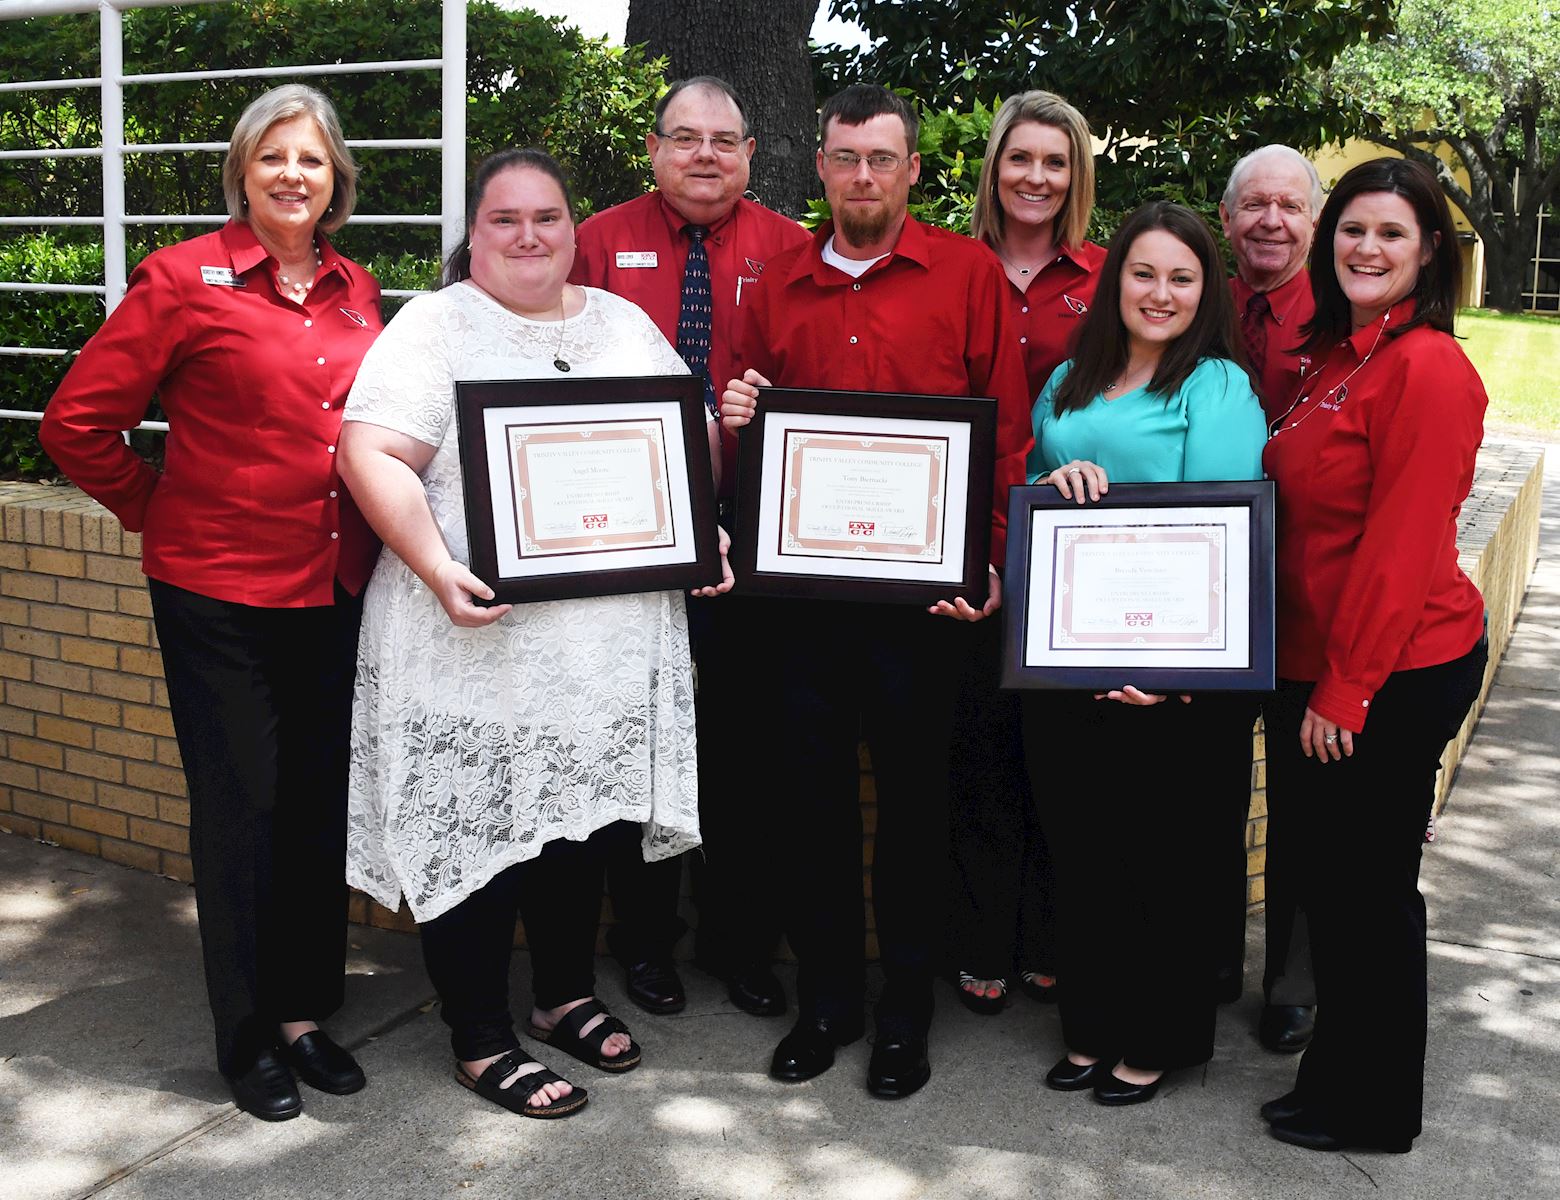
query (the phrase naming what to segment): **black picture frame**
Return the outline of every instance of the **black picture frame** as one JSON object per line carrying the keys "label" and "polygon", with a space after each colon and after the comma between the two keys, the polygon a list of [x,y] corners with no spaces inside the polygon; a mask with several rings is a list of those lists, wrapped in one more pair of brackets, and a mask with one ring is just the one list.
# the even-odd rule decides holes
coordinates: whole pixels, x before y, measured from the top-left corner
{"label": "black picture frame", "polygon": [[[692,376],[648,376],[455,382],[456,410],[472,571],[495,591],[495,598],[478,604],[518,603],[701,587],[718,583],[722,578],[705,408],[701,382]],[[666,470],[661,479],[665,515],[675,532],[670,547],[577,547],[522,562],[521,497],[502,493],[515,487],[514,478],[496,471],[493,439],[497,421],[507,421],[502,429],[530,428],[524,417],[537,416],[535,427],[642,420],[657,425]],[[502,491],[495,497],[495,477]]]}
{"label": "black picture frame", "polygon": [[[1130,685],[1155,693],[1224,692],[1261,692],[1273,689],[1275,676],[1274,607],[1274,483],[1263,481],[1112,484],[1106,495],[1081,507],[1049,485],[1015,487],[1010,491],[1007,559],[1004,579],[1002,687],[1012,689],[1066,689],[1107,691]],[[1209,652],[1210,666],[1154,665],[1155,651],[1135,642],[1116,651],[1058,645],[1057,634],[1056,548],[1069,513],[1088,513],[1112,529],[1111,514],[1122,514],[1122,528],[1144,524],[1136,515],[1147,509],[1172,524],[1176,513],[1197,510],[1244,509],[1245,608],[1244,647],[1233,638],[1223,651]],[[1054,535],[1043,543],[1049,554],[1036,553],[1036,530]],[[1189,658],[1200,652],[1181,647],[1159,653]],[[1144,657],[1142,664],[1126,665],[1118,660],[1127,654]],[[1234,598],[1222,588],[1226,619]],[[1238,548],[1232,545],[1228,565],[1236,569]],[[1229,665],[1231,655],[1243,658],[1244,665]],[[1145,630],[1154,614],[1145,613]],[[1092,654],[1101,661],[1083,661]]]}
{"label": "black picture frame", "polygon": [[[737,505],[730,555],[737,593],[790,598],[927,605],[961,596],[978,608],[988,596],[991,511],[995,452],[996,401],[985,398],[774,387],[762,389],[754,419],[740,430],[736,490]],[[956,549],[935,564],[916,559],[858,561],[847,557],[808,558],[803,550],[781,549],[786,511],[780,497],[785,478],[780,439],[810,431],[793,427],[792,417],[803,426],[826,424],[825,437],[850,439],[850,422],[867,421],[877,432],[871,436],[918,441],[938,425],[957,427],[943,458],[941,500],[943,518],[951,523],[947,500],[957,495],[963,508]]]}

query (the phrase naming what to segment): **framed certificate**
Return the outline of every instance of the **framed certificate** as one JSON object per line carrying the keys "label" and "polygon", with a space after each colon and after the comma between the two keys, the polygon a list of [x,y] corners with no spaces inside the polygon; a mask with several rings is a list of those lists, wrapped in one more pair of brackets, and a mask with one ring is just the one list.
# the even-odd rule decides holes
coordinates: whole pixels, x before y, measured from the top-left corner
{"label": "framed certificate", "polygon": [[961,596],[977,607],[987,596],[996,405],[989,399],[770,388],[762,391],[754,420],[740,431],[737,516],[730,558],[739,589],[746,594],[924,604]]}
{"label": "framed certificate", "polygon": [[1154,692],[1270,690],[1274,685],[1274,486],[1270,481],[1113,485],[1104,498],[1080,506],[1049,485],[1014,488],[1010,494],[1008,558],[1005,578],[1003,687],[1114,690],[1129,684]]}
{"label": "framed certificate", "polygon": [[504,381],[456,381],[456,403],[472,571],[496,591],[491,604],[700,587],[721,578],[705,410],[699,381],[686,375],[653,377]]}

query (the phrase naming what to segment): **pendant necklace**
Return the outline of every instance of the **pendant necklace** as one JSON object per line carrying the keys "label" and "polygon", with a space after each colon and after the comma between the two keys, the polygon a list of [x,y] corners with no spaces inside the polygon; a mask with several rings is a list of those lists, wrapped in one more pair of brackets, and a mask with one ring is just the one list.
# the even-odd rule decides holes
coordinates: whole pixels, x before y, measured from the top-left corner
{"label": "pendant necklace", "polygon": [[[1375,338],[1369,349],[1358,364],[1337,384],[1324,393],[1316,405],[1309,409],[1288,425],[1283,423],[1311,397],[1305,390],[1305,384],[1301,384],[1301,392],[1285,412],[1269,425],[1269,439],[1298,427],[1315,412],[1328,406],[1328,402],[1336,395],[1337,400],[1333,407],[1340,407],[1347,396],[1347,384],[1370,360],[1381,341],[1390,318],[1391,306],[1383,315]],[[1323,371],[1318,370],[1313,380],[1319,380]]]}
{"label": "pendant necklace", "polygon": [[567,373],[571,371],[571,365],[563,356],[563,351],[566,328],[566,287],[564,293],[560,300],[560,334],[553,362],[554,367],[560,372]]}
{"label": "pendant necklace", "polygon": [[[292,294],[288,297],[296,303],[300,303],[314,285],[314,279],[304,282],[294,282],[285,274],[279,272],[277,277],[281,287]],[[322,257],[318,245],[314,245],[315,270],[316,276],[322,265]]]}

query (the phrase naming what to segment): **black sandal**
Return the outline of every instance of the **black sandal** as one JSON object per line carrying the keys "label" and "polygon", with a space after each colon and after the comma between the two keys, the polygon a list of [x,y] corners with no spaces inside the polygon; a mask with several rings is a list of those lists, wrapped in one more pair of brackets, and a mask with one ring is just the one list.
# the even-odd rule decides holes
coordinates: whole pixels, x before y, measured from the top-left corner
{"label": "black sandal", "polygon": [[[618,1073],[629,1071],[640,1063],[642,1050],[633,1040],[626,1025],[607,1010],[597,998],[591,997],[565,1014],[550,1031],[532,1023],[529,1028],[529,1035],[550,1045],[581,1062],[604,1071]],[[621,1055],[608,1057],[603,1052],[604,1042],[614,1033],[629,1035],[631,1044]],[[588,1034],[581,1034],[582,1028],[598,1014],[604,1019]]]}
{"label": "black sandal", "polygon": [[[1019,987],[1028,996],[1040,1003],[1046,1004],[1055,1003],[1058,997],[1058,984],[1056,978],[1040,972],[1030,971],[1021,971],[1019,978]],[[1052,981],[1049,983],[1041,982],[1048,977]]]}
{"label": "black sandal", "polygon": [[[994,1015],[1001,1012],[1007,1002],[1007,981],[1002,977],[984,980],[965,971],[958,971],[957,976],[956,988],[960,1000],[967,1009],[980,1015]],[[984,982],[996,987],[999,995],[993,997],[970,990],[969,984]]]}
{"label": "black sandal", "polygon": [[501,1084],[519,1069],[537,1061],[526,1056],[517,1048],[508,1052],[490,1064],[479,1077],[473,1077],[458,1059],[455,1065],[456,1079],[465,1087],[486,1099],[510,1111],[526,1117],[545,1119],[566,1117],[580,1110],[588,1102],[588,1091],[574,1084],[571,1093],[544,1106],[531,1104],[528,1099],[545,1084],[570,1082],[546,1067],[523,1076],[506,1088]]}

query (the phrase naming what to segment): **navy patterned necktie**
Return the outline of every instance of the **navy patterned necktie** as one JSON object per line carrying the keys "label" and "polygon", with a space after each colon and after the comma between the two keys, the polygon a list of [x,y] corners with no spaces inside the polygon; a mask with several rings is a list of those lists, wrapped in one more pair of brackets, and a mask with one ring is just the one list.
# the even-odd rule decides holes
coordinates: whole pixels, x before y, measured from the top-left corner
{"label": "navy patterned necktie", "polygon": [[685,267],[677,329],[677,350],[693,374],[701,378],[703,382],[705,404],[711,413],[718,416],[718,406],[708,367],[711,336],[712,303],[709,263],[704,243],[709,228],[701,225],[689,225],[684,228],[691,240]]}

